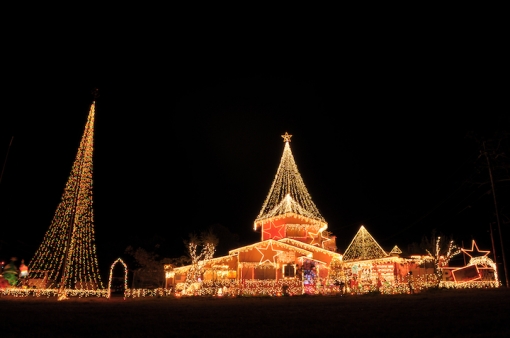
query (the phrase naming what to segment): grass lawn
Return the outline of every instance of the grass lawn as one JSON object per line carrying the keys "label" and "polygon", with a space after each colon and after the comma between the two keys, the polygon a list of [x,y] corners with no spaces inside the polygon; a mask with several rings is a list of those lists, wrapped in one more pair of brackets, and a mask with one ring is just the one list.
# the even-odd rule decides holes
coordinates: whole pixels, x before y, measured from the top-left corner
{"label": "grass lawn", "polygon": [[0,296],[0,316],[3,320],[0,332],[0,337],[227,337],[266,337],[270,336],[295,337],[510,337],[510,289],[502,287],[497,289],[455,290],[439,290],[410,295],[366,295],[324,296],[260,297],[221,298],[214,297],[164,298],[151,297],[125,299],[121,297],[103,298],[90,297],[69,299],[59,302],[56,298]]}

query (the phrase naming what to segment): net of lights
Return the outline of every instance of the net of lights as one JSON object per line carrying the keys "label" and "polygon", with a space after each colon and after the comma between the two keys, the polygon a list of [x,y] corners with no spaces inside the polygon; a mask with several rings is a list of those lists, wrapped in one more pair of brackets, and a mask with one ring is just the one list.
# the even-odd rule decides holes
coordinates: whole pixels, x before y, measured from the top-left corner
{"label": "net of lights", "polygon": [[344,261],[358,259],[376,259],[388,256],[388,255],[368,232],[363,225],[362,225],[353,239],[345,251],[343,257]]}
{"label": "net of lights", "polygon": [[326,224],[325,220],[312,200],[299,172],[290,148],[290,139],[292,135],[286,133],[282,136],[285,143],[284,149],[276,175],[273,181],[268,194],[258,215],[255,221],[254,227],[255,231],[261,225],[260,221],[276,215],[276,211],[285,213],[289,207],[294,210],[299,209],[299,212],[311,218],[322,222]]}
{"label": "net of lights", "polygon": [[[100,277],[95,242],[93,220],[94,219],[92,193],[93,182],[92,178],[93,164],[93,145],[95,110],[95,101],[90,108],[84,132],[67,182],[61,199],[49,228],[45,234],[42,242],[29,264],[29,280],[45,285],[48,290],[59,289],[61,300],[69,296],[107,295]],[[46,293],[51,294],[53,290]]]}

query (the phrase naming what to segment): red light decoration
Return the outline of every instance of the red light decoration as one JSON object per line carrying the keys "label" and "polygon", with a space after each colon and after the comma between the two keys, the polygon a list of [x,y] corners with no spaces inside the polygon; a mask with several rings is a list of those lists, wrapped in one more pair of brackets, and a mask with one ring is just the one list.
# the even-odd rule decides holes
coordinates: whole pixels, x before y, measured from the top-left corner
{"label": "red light decoration", "polygon": [[479,249],[475,241],[476,240],[472,240],[472,246],[471,250],[463,249],[462,247],[461,251],[468,255],[468,256],[472,258],[479,257],[483,257],[487,256],[490,252],[490,251],[479,250]]}
{"label": "red light decoration", "polygon": [[286,225],[282,224],[278,226],[273,223],[272,221],[265,225],[264,224],[265,228],[263,230],[263,240],[272,239],[276,240],[281,239],[285,237],[285,226]]}

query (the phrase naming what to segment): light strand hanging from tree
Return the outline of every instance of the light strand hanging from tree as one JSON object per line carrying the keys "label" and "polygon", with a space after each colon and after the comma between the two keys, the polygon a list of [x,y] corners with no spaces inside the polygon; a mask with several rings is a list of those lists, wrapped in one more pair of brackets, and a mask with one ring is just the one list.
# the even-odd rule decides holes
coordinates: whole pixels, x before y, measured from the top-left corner
{"label": "light strand hanging from tree", "polygon": [[[186,274],[186,286],[184,292],[191,286],[191,284],[199,282],[201,280],[204,270],[205,262],[212,259],[214,255],[218,241],[217,237],[210,231],[201,233],[200,238],[194,234],[190,234],[190,239],[187,243],[188,253],[191,259],[191,264]],[[201,250],[199,254],[197,251],[199,246],[201,246]]]}
{"label": "light strand hanging from tree", "polygon": [[441,247],[441,238],[439,235],[436,240],[434,248],[434,252],[430,252],[427,248],[426,250],[428,254],[432,257],[434,264],[434,271],[437,278],[438,285],[441,282],[443,274],[443,267],[448,266],[450,260],[455,256],[461,253],[461,249],[455,244],[453,240],[449,240],[448,246],[444,254],[443,253]]}
{"label": "light strand hanging from tree", "polygon": [[75,289],[100,290],[104,289],[99,272],[95,240],[92,186],[93,159],[95,107],[95,100],[91,105],[83,135],[67,182],[60,202],[55,213],[49,228],[45,234],[43,240],[29,264],[29,278],[44,280],[48,288],[59,288],[59,299],[66,299],[66,290]]}

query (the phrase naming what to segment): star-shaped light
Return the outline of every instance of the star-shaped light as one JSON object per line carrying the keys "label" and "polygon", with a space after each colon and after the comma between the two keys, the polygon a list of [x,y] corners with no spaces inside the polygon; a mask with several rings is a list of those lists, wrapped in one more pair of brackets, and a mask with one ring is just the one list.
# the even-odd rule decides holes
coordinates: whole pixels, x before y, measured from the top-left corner
{"label": "star-shaped light", "polygon": [[308,244],[316,246],[321,246],[322,242],[323,242],[322,237],[322,233],[320,230],[316,233],[308,232],[308,237],[309,237],[313,240]]}
{"label": "star-shaped light", "polygon": [[277,226],[272,222],[268,224],[264,225],[263,232],[263,240],[272,239],[276,240],[281,239],[285,237],[283,233],[282,235],[282,230],[284,230],[284,224]]}
{"label": "star-shaped light", "polygon": [[325,244],[326,242],[331,240],[331,238],[325,237],[324,238],[321,234],[321,247],[324,248],[325,248]]}
{"label": "star-shaped light", "polygon": [[[463,249],[462,247],[461,251],[465,253],[472,258],[477,257],[482,257],[486,256],[491,252],[489,251],[485,251],[479,250],[479,249],[475,241],[476,240],[472,240],[472,246],[471,250]],[[476,247],[476,251],[475,249]]]}
{"label": "star-shaped light", "polygon": [[286,131],[284,135],[281,135],[281,138],[282,136],[284,142],[288,142],[292,141],[289,139],[293,136],[291,135],[289,135]]}
{"label": "star-shaped light", "polygon": [[257,247],[256,248],[262,255],[261,259],[260,260],[259,265],[265,263],[266,261],[276,266],[276,257],[282,253],[282,251],[280,250],[274,250],[273,248],[273,244],[271,241],[265,248],[261,248]]}

